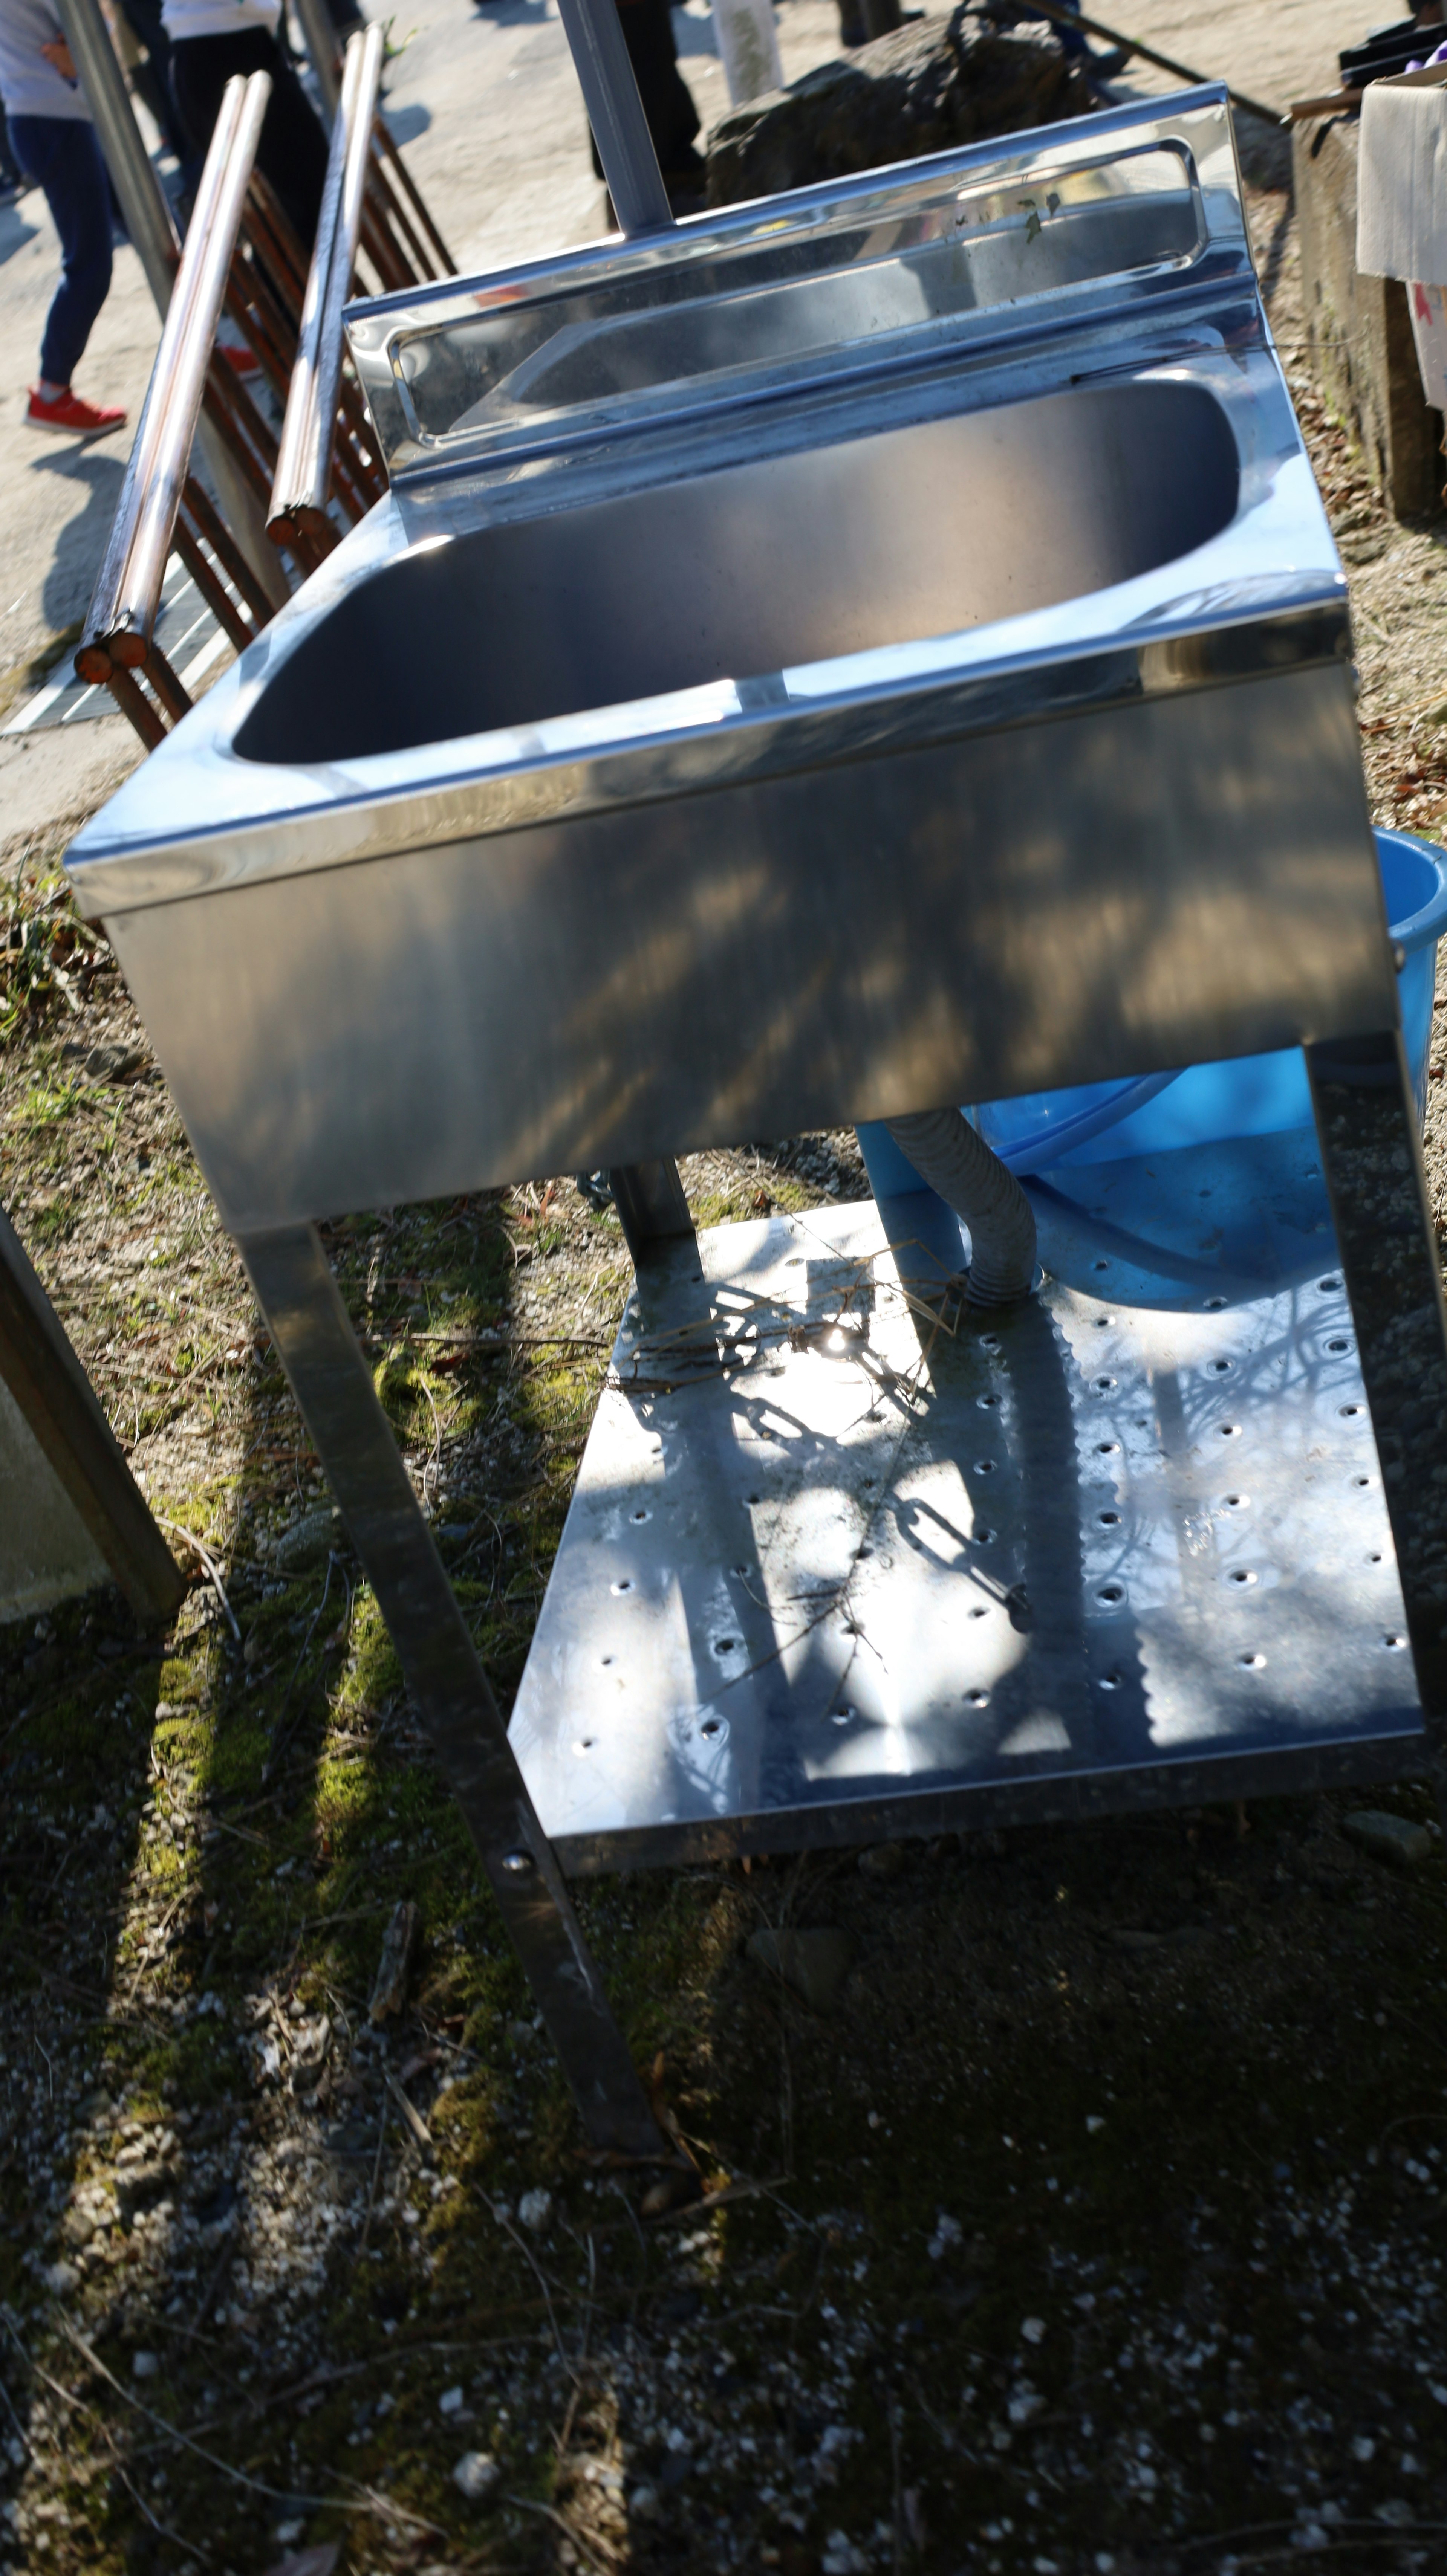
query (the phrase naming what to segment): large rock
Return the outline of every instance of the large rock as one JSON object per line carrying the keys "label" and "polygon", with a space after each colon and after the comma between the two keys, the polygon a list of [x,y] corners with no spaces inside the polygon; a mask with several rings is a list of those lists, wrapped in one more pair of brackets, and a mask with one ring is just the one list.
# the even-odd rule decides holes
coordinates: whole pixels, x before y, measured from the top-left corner
{"label": "large rock", "polygon": [[1091,111],[1096,103],[1087,83],[1050,37],[999,30],[962,5],[947,21],[934,16],[896,30],[725,116],[707,140],[708,204],[732,204],[946,150],[974,140],[1026,130]]}

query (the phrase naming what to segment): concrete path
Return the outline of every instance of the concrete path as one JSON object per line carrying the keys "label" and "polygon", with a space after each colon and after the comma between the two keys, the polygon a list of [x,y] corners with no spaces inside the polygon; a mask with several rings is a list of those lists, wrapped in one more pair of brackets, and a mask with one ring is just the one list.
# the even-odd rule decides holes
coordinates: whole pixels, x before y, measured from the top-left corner
{"label": "concrete path", "polygon": [[[591,171],[581,102],[554,0],[415,0],[400,22],[415,29],[387,81],[391,122],[463,273],[478,272],[593,237],[601,227],[601,190]],[[0,214],[0,342],[11,354],[0,415],[0,726],[22,708],[34,686],[32,660],[84,614],[122,478],[127,436],[85,447],[39,437],[23,425],[24,396],[58,266],[58,247],[39,191]],[[1336,49],[1361,35],[1373,12],[1357,0],[1098,0],[1102,14],[1210,76],[1225,76],[1273,104],[1332,85]],[[92,806],[134,758],[133,737],[118,717],[0,738],[0,852],[26,832]],[[114,285],[77,378],[83,392],[139,410],[155,347],[158,321],[133,252],[117,251]],[[706,129],[728,106],[706,0],[691,0],[676,13],[684,68]],[[786,75],[792,79],[839,50],[836,0],[780,0],[778,19]],[[1146,73],[1142,87],[1170,87],[1170,81]]]}

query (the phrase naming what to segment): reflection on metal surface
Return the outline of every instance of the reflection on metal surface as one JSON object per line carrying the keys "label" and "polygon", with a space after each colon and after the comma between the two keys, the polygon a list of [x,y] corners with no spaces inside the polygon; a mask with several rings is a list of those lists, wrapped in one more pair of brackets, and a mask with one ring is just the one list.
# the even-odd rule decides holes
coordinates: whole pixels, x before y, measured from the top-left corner
{"label": "reflection on metal surface", "polygon": [[1223,92],[1205,89],[1138,106],[685,222],[662,242],[609,244],[447,291],[381,299],[348,314],[349,340],[396,481],[471,469],[490,458],[535,453],[565,422],[568,439],[604,435],[619,420],[653,429],[711,406],[848,383],[863,366],[919,369],[1012,328],[1019,308],[1040,307],[1040,328],[1061,327],[1056,302],[1071,295],[1075,327],[1128,299],[1147,304],[1164,290],[1217,285],[1244,240]]}
{"label": "reflection on metal surface", "polygon": [[962,1311],[929,1244],[908,1238],[890,1252],[876,1210],[871,1205],[705,1232],[702,1285],[688,1260],[626,1315],[510,1729],[543,1825],[568,1868],[856,1838],[950,1814],[959,1822],[1138,1802],[1153,1775],[1162,1800],[1269,1786],[1286,1756],[1298,1778],[1388,1773],[1422,1746],[1400,1587],[1342,1276],[1328,1265],[1294,1287],[1232,1307],[1207,1294],[1171,1315],[1118,1306],[1049,1282],[1039,1305],[982,1320]]}
{"label": "reflection on metal surface", "polygon": [[1343,581],[1258,300],[1222,95],[1202,90],[476,281],[357,309],[351,339],[381,418],[400,348],[427,350],[428,452],[69,852],[81,906],[105,920],[227,1223],[239,1232],[566,1170],[643,1166],[685,1150],[1388,1028],[1396,1002],[1360,771]]}

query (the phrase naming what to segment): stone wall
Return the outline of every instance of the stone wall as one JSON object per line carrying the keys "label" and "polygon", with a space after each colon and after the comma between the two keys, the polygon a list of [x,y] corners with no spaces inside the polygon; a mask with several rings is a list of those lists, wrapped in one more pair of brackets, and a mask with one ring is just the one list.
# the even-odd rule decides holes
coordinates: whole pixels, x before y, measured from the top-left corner
{"label": "stone wall", "polygon": [[1327,401],[1349,424],[1394,515],[1408,519],[1437,514],[1447,465],[1441,453],[1443,420],[1424,400],[1404,284],[1358,274],[1355,257],[1359,124],[1351,117],[1303,121],[1293,129],[1293,175],[1301,248],[1303,305],[1313,371]]}

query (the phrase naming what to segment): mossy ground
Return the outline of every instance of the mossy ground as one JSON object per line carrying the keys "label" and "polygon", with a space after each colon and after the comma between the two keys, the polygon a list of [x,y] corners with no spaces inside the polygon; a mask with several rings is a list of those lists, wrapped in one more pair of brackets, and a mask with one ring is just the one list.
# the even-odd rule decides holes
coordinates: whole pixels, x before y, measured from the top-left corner
{"label": "mossy ground", "polygon": [[[157,1509],[221,1567],[228,1607],[179,1533],[192,1589],[156,1651],[107,1594],[0,1633],[0,2452],[6,2460],[0,2564],[58,2571],[259,2571],[335,2543],[337,2569],[1017,2570],[1432,2569],[1447,2563],[1447,1975],[1443,1859],[1393,1876],[1342,1837],[1343,1797],[913,1847],[590,1882],[578,1905],[636,2059],[652,2071],[719,2202],[643,2224],[634,2179],[593,2166],[455,1812],[414,1730],[375,1601],[323,1522],[303,1562],[286,1541],[326,1500],[305,1437],[105,951],[69,918],[54,843],[19,852],[1,1095],[4,1195]],[[486,1665],[505,1703],[520,1673],[627,1280],[617,1225],[564,1184],[336,1226],[328,1249]],[[1439,534],[1388,530],[1335,428],[1310,422],[1328,499],[1354,528],[1369,758],[1381,816],[1432,826],[1440,813],[1433,685],[1447,705],[1447,653],[1410,611],[1441,558]],[[784,1152],[700,1157],[687,1178],[702,1223],[859,1190],[858,1168],[838,1138]],[[783,1923],[847,1931],[855,1961],[835,2013],[818,2016],[748,1959],[750,1932]],[[365,2018],[385,1926],[404,1897],[423,1922],[406,2015],[377,2035]],[[1291,266],[1280,200],[1257,201],[1289,361]],[[499,2463],[498,2490],[469,2502],[452,2473],[469,2450]],[[1410,1784],[1377,1801],[1431,1820]]]}

